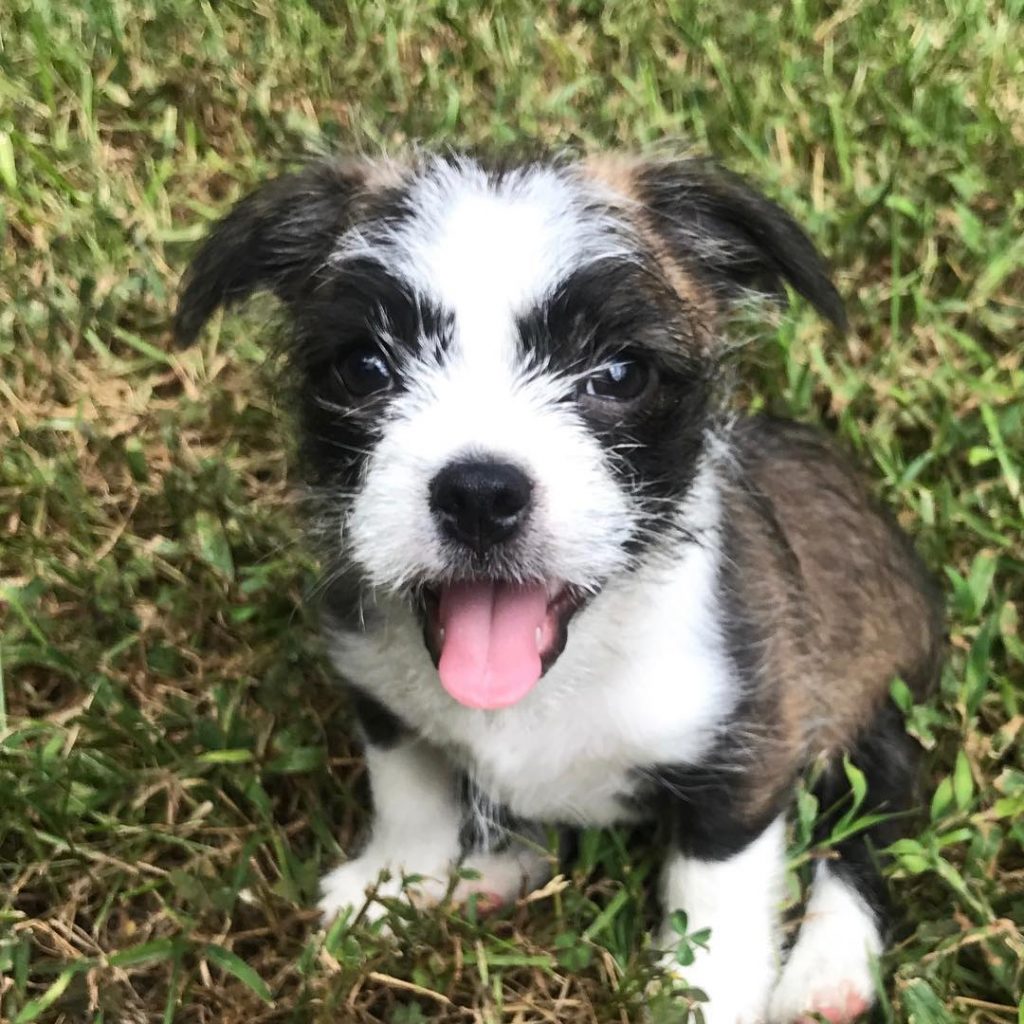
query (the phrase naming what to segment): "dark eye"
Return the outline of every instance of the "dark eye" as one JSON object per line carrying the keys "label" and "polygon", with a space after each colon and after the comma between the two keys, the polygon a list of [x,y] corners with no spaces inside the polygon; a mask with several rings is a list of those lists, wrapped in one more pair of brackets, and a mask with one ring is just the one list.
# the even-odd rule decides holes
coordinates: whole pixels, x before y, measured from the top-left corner
{"label": "dark eye", "polygon": [[389,389],[393,382],[393,373],[387,360],[379,348],[370,342],[363,342],[348,348],[342,355],[336,365],[336,371],[348,393],[356,398],[362,398]]}
{"label": "dark eye", "polygon": [[624,402],[636,399],[644,393],[652,377],[652,369],[650,364],[636,357],[623,355],[611,360],[595,373],[583,382],[583,393],[588,396],[604,400]]}

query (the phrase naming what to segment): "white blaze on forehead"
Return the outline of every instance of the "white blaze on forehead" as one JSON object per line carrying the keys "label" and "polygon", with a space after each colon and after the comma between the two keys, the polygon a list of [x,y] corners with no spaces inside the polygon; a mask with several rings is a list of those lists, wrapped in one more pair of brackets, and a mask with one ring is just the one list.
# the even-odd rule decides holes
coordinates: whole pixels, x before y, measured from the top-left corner
{"label": "white blaze on forehead", "polygon": [[600,202],[607,199],[568,172],[545,166],[525,167],[493,177],[472,160],[430,161],[409,186],[406,215],[400,220],[360,226],[344,235],[334,258],[340,263],[352,257],[373,257],[454,315],[456,347],[469,357],[487,348],[490,355],[513,353],[515,317],[543,299],[571,272],[603,258],[631,256],[626,225]]}
{"label": "white blaze on forehead", "polygon": [[457,309],[471,300],[489,301],[510,311],[542,296],[578,260],[592,257],[594,227],[580,217],[581,194],[550,168],[513,173],[495,185],[476,167],[442,167],[412,190],[417,214],[403,232],[407,255],[405,271],[445,304]]}

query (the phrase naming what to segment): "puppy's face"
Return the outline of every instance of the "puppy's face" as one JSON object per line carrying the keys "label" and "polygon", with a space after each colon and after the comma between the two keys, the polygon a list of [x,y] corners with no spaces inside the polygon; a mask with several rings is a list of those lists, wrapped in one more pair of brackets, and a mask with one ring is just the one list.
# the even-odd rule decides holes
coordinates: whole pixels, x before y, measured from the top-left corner
{"label": "puppy's face", "polygon": [[723,300],[752,289],[777,294],[786,279],[835,321],[841,317],[837,298],[810,243],[786,215],[736,180],[697,162],[533,163],[497,170],[455,157],[426,159],[410,165],[325,164],[273,183],[243,202],[213,233],[193,265],[178,317],[179,334],[190,339],[215,306],[266,286],[286,301],[293,325],[292,354],[310,473],[334,524],[334,556],[363,587],[406,594],[422,617],[425,638],[448,692],[469,706],[498,708],[519,700],[563,650],[572,614],[610,578],[629,569],[649,548],[688,535],[686,508],[703,449],[716,356],[715,325]]}

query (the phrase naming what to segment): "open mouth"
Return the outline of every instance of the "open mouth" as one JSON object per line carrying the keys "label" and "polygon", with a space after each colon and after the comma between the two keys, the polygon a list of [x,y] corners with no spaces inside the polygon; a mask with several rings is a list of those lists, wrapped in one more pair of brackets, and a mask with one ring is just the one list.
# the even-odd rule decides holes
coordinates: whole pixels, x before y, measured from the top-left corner
{"label": "open mouth", "polygon": [[510,706],[523,698],[562,653],[567,639],[569,621],[583,605],[585,596],[570,586],[545,583],[515,583],[499,580],[477,579],[424,588],[422,602],[425,641],[446,692],[466,707],[492,710]]}

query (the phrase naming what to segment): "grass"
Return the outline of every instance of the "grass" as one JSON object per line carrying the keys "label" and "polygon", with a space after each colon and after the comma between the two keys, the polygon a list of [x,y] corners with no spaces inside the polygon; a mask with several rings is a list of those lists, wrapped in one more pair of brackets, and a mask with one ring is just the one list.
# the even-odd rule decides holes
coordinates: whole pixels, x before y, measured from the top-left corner
{"label": "grass", "polygon": [[[363,925],[318,936],[311,908],[318,874],[337,862],[363,823],[347,709],[327,673],[302,596],[314,577],[290,496],[286,415],[276,406],[261,307],[223,320],[192,351],[173,352],[167,330],[177,280],[195,240],[232,199],[297,156],[331,146],[397,149],[410,140],[639,146],[684,136],[755,178],[801,218],[835,264],[853,323],[847,338],[832,336],[803,309],[743,351],[740,402],[824,423],[858,456],[948,587],[952,653],[939,694],[907,715],[924,747],[935,797],[916,834],[899,846],[891,880],[906,922],[884,965],[887,1022],[1024,1022],[1024,647],[1020,619],[1024,593],[1024,185],[1024,5],[1018,0],[733,3],[396,1],[386,4],[163,0],[7,0],[0,12],[0,696],[0,1018],[9,1022],[635,1021],[651,969],[643,935],[652,910],[643,895],[655,862],[615,833],[590,833],[558,884],[494,920],[443,912],[395,917],[396,945]],[[812,809],[804,798],[794,842],[794,868],[816,852],[800,847]]]}

